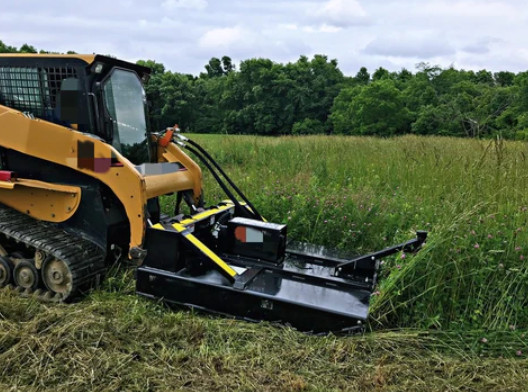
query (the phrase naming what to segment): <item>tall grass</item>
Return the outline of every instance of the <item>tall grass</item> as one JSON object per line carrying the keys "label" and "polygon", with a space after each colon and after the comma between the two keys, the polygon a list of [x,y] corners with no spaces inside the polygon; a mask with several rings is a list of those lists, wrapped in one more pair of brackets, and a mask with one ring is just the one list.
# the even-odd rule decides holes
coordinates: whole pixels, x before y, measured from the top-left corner
{"label": "tall grass", "polygon": [[[417,228],[430,231],[429,242],[417,255],[401,255],[384,261],[382,279],[372,305],[372,327],[481,328],[493,329],[524,328],[528,327],[528,262],[528,237],[526,223],[528,216],[528,145],[520,142],[408,136],[389,139],[320,136],[271,138],[245,136],[196,135],[195,139],[207,148],[269,220],[287,223],[290,238],[365,253],[411,238]],[[206,201],[213,203],[226,197],[205,172]]]}

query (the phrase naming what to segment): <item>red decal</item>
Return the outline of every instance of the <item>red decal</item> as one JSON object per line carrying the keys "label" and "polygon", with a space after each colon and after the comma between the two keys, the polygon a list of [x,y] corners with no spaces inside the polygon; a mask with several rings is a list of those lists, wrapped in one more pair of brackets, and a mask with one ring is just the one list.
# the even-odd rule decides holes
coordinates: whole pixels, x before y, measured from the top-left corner
{"label": "red decal", "polygon": [[0,181],[11,181],[12,179],[16,179],[16,175],[14,172],[10,171],[0,171]]}
{"label": "red decal", "polygon": [[244,226],[237,226],[235,229],[235,238],[241,242],[245,243],[246,241],[246,227]]}
{"label": "red decal", "polygon": [[104,173],[108,171],[111,166],[111,158],[94,158],[94,171],[100,173]]}

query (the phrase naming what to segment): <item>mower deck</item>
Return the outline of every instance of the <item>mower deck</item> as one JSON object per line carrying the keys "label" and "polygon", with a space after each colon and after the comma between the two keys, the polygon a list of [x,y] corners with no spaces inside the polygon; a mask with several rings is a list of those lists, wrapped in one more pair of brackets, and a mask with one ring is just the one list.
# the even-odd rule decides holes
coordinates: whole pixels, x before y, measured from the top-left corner
{"label": "mower deck", "polygon": [[[150,298],[158,298],[170,304],[175,304],[253,321],[263,320],[289,325],[301,331],[316,333],[361,331],[368,316],[370,296],[377,280],[377,273],[379,266],[377,255],[387,255],[403,249],[410,250],[420,247],[424,239],[419,237],[406,243],[348,261],[330,256],[324,248],[306,244],[294,244],[286,250],[286,255],[283,263],[276,265],[232,255],[221,254],[222,259],[238,274],[233,282],[216,269],[206,269],[197,273],[191,268],[184,267],[172,270],[160,268],[160,264],[150,267],[148,262],[137,269],[137,293]],[[336,276],[336,272],[343,263],[357,264],[366,260],[368,267],[340,277]],[[317,248],[317,252],[309,251]]]}
{"label": "mower deck", "polygon": [[143,266],[138,269],[138,294],[153,298],[161,298],[167,302],[254,321],[263,320],[290,325],[298,330],[316,333],[334,331],[348,331],[361,329],[363,323],[367,318],[371,291],[368,283],[331,276],[336,264],[329,260],[320,260],[310,254],[300,254],[298,249],[292,250],[287,249],[285,262],[280,266],[263,265],[255,261],[233,257],[222,257],[240,275],[233,284],[217,270],[211,269],[199,275],[192,274],[186,267],[174,272]]}

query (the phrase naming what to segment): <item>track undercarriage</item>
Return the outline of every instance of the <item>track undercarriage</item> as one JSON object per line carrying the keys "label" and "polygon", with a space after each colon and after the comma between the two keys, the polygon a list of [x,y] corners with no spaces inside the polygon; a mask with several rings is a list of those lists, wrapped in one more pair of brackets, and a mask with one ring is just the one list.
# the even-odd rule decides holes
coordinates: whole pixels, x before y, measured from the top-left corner
{"label": "track undercarriage", "polygon": [[36,296],[39,300],[54,302],[69,301],[97,284],[104,271],[104,253],[101,249],[90,242],[58,228],[52,224],[36,220],[24,214],[0,205],[0,287],[9,286],[23,294]]}

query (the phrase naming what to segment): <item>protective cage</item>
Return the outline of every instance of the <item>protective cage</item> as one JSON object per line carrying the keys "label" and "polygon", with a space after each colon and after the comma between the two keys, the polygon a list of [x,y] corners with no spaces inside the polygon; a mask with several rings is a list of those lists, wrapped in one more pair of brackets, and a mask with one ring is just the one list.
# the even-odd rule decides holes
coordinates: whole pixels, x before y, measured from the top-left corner
{"label": "protective cage", "polygon": [[0,104],[6,106],[28,113],[36,117],[51,120],[59,117],[55,112],[57,105],[61,84],[64,79],[71,78],[77,78],[77,72],[75,68],[67,65],[55,67],[0,65]]}

